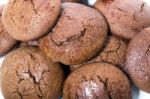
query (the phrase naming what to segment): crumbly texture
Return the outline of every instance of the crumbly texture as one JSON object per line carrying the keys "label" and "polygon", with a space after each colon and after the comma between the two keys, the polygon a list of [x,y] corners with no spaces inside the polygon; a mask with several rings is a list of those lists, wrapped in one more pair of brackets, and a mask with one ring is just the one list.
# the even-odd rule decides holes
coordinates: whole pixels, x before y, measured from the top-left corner
{"label": "crumbly texture", "polygon": [[104,48],[97,56],[85,63],[78,65],[72,65],[70,66],[71,70],[73,70],[82,66],[85,64],[90,63],[97,63],[97,62],[99,63],[104,62],[112,64],[119,67],[120,68],[122,68],[123,64],[124,65],[126,54],[127,47],[127,43],[120,38],[115,36],[109,36],[107,40],[106,44]]}
{"label": "crumbly texture", "polygon": [[9,0],[9,2],[6,6],[4,10],[3,17],[3,21],[4,25],[11,36],[18,40],[25,41],[33,40],[38,38],[49,32],[49,30],[51,30],[57,21],[58,18],[61,11],[61,0]]}
{"label": "crumbly texture", "polygon": [[62,0],[62,2],[74,2],[77,3],[82,1],[80,0]]}
{"label": "crumbly texture", "polygon": [[64,84],[63,95],[63,99],[132,99],[131,90],[130,84],[127,78],[119,69],[114,66],[110,64],[104,63],[94,63],[92,64],[88,64],[72,72],[67,79]]}
{"label": "crumbly texture", "polygon": [[6,99],[57,99],[60,97],[62,90],[62,86],[64,78],[62,69],[58,63],[55,63],[50,60],[47,59],[39,49],[40,48],[26,47],[22,47],[9,53],[4,61],[2,65],[1,74],[1,85],[2,93],[5,98]]}
{"label": "crumbly texture", "polygon": [[125,69],[129,75],[135,85],[142,90],[147,92],[150,93],[150,28],[147,28],[143,30],[130,42],[128,49],[127,57],[125,67],[126,65]]}
{"label": "crumbly texture", "polygon": [[15,45],[17,41],[9,35],[5,28],[4,27],[2,23],[2,15],[3,7],[5,6],[0,6],[0,56],[3,55],[12,49]]}
{"label": "crumbly texture", "polygon": [[132,2],[129,0],[97,0],[97,1],[94,6],[95,6],[95,8],[102,12],[106,18],[110,26],[110,29],[112,33],[120,36],[127,39],[131,39],[138,33],[143,29],[150,26],[150,6],[147,4],[142,0],[132,0]]}
{"label": "crumbly texture", "polygon": [[56,62],[61,62],[64,64],[68,65],[75,64],[79,64],[85,62],[97,54],[103,46],[107,36],[107,24],[103,16],[96,10],[81,4],[75,3],[63,3],[62,8],[62,13],[59,20],[54,28],[51,33],[48,34],[48,35],[41,39],[39,44],[40,48],[44,51],[46,55]]}

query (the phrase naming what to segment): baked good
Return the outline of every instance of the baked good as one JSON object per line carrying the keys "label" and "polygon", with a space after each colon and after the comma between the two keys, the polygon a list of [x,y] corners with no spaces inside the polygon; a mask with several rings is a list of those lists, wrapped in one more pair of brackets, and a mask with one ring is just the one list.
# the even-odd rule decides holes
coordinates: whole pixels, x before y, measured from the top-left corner
{"label": "baked good", "polygon": [[39,49],[40,48],[32,47],[28,47],[30,46],[26,47],[22,47],[15,50],[9,53],[6,57],[2,65],[1,74],[1,87],[2,93],[5,99],[57,99],[60,97],[62,90],[62,86],[64,79],[63,71],[59,64],[57,63],[52,62],[51,60],[47,59]]}
{"label": "baked good", "polygon": [[150,6],[147,4],[146,4],[144,0],[131,0],[133,1],[127,0],[97,0],[97,1],[94,6],[97,9],[101,12],[103,13],[103,14],[106,18],[110,26],[111,33],[112,33],[127,39],[131,39],[143,29],[150,26]]}
{"label": "baked good", "polygon": [[94,63],[92,64],[88,64],[72,72],[67,79],[64,84],[63,95],[63,99],[132,99],[131,94],[131,89],[129,81],[125,75],[124,76],[123,72],[114,66],[110,64],[104,63]]}
{"label": "baked good", "polygon": [[15,45],[17,42],[14,38],[10,36],[4,27],[2,23],[2,13],[4,5],[1,5],[0,8],[0,56],[4,55],[5,54],[11,50]]}
{"label": "baked good", "polygon": [[133,38],[129,45],[127,52],[127,58],[125,64],[126,62],[125,66],[125,70],[129,75],[135,85],[142,90],[147,92],[150,93],[150,83],[149,85],[150,79],[150,37],[149,39],[150,35],[150,28],[145,28],[145,29],[141,31],[138,35]]}
{"label": "baked good", "polygon": [[40,38],[39,45],[40,47],[47,56],[51,58],[54,62],[60,62],[66,65],[77,64],[79,64],[87,61],[97,54],[103,46],[107,36],[107,24],[104,18],[101,13],[94,9],[78,3],[63,3],[62,8],[62,12],[60,17],[56,25],[50,33],[41,39]]}
{"label": "baked good", "polygon": [[120,68],[122,68],[124,65],[125,60],[126,56],[127,45],[128,45],[126,42],[119,37],[118,37],[111,35],[109,37],[108,35],[107,41],[104,48],[103,49],[97,56],[85,63],[78,65],[72,65],[70,66],[71,70],[73,70],[82,66],[85,64],[90,63],[97,63],[97,62],[99,63],[104,62],[112,64],[119,67]]}
{"label": "baked good", "polygon": [[53,27],[56,23],[58,18],[61,11],[61,0],[9,0],[9,2],[6,6],[4,10],[3,17],[3,23],[5,27],[11,36],[18,40],[23,41],[27,41],[37,39],[42,36],[49,32]]}

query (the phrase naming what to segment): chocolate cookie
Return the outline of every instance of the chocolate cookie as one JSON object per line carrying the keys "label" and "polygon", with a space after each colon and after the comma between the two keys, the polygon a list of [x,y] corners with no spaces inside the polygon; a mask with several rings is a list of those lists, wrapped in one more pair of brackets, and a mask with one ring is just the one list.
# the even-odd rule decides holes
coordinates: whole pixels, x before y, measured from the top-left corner
{"label": "chocolate cookie", "polygon": [[62,2],[77,2],[75,3],[80,2],[81,2],[81,0],[62,0]]}
{"label": "chocolate cookie", "polygon": [[3,22],[5,27],[12,37],[13,37],[18,40],[25,41],[33,40],[38,38],[42,36],[52,29],[52,28],[55,24],[59,16],[61,9],[61,0],[9,0],[9,2],[4,10],[3,17]]}
{"label": "chocolate cookie", "polygon": [[63,71],[59,64],[57,63],[55,63],[50,60],[48,60],[38,48],[28,47],[23,47],[9,53],[4,61],[2,65],[1,76],[1,87],[3,95],[5,98],[6,99],[57,99],[59,98],[61,94],[63,81],[64,79],[63,75]]}
{"label": "chocolate cookie", "polygon": [[88,64],[72,72],[67,79],[64,84],[63,95],[63,99],[132,99],[131,94],[131,89],[130,84],[127,78],[119,69],[112,65],[105,63],[95,63],[93,64]]}
{"label": "chocolate cookie", "polygon": [[97,54],[103,46],[107,36],[107,24],[103,16],[97,11],[96,10],[81,4],[75,3],[63,3],[62,8],[62,13],[58,22],[54,28],[51,33],[48,34],[48,35],[41,39],[39,44],[40,48],[44,51],[46,55],[56,62],[61,62],[64,64],[68,65],[75,64],[79,64],[87,61]]}
{"label": "chocolate cookie", "polygon": [[150,93],[150,28],[145,28],[147,29],[142,30],[131,42],[129,45],[127,53],[126,68],[125,68],[127,72],[131,78],[134,84],[142,90]]}
{"label": "chocolate cookie", "polygon": [[17,42],[15,39],[10,36],[4,27],[2,23],[2,15],[3,7],[5,6],[0,6],[0,56],[3,55],[9,51],[14,47]]}
{"label": "chocolate cookie", "polygon": [[120,38],[115,36],[109,36],[107,40],[107,42],[104,48],[97,56],[85,63],[78,65],[72,65],[70,66],[71,70],[73,70],[84,65],[84,64],[91,63],[97,63],[97,62],[99,63],[104,62],[112,64],[121,68],[123,65],[124,64],[126,55],[127,43]]}
{"label": "chocolate cookie", "polygon": [[112,33],[120,36],[127,39],[131,39],[132,38],[143,29],[150,26],[150,6],[145,3],[144,0],[131,0],[133,1],[127,0],[97,0],[96,4],[94,5],[95,7],[96,8],[103,13],[107,20],[110,26],[111,31]]}

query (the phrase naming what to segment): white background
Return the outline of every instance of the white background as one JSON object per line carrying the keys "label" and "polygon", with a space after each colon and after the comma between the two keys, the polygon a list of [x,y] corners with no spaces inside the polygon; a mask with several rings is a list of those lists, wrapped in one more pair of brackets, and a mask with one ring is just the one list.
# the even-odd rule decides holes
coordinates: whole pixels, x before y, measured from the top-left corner
{"label": "white background", "polygon": [[[133,89],[133,99],[150,99],[150,94],[144,92],[139,90],[135,87],[131,88]],[[0,0],[0,4],[4,4],[9,0]],[[95,4],[93,3],[97,0],[89,0],[90,4]],[[0,67],[1,65],[1,64],[4,58],[0,58]],[[0,93],[0,99],[4,99],[1,93],[1,90]],[[150,0],[145,0],[145,2],[147,2],[150,6]],[[131,0],[131,1],[132,1],[133,0]]]}

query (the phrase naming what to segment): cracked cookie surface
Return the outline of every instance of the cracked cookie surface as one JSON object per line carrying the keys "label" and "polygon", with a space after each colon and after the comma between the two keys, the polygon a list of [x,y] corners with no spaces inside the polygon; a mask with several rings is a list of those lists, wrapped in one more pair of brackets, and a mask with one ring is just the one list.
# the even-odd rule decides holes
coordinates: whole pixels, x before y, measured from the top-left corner
{"label": "cracked cookie surface", "polygon": [[1,5],[0,8],[0,56],[3,55],[9,51],[14,47],[17,42],[13,37],[11,37],[4,27],[2,21],[2,13],[4,5]]}
{"label": "cracked cookie surface", "polygon": [[124,65],[126,54],[127,47],[127,43],[122,40],[121,38],[114,36],[113,37],[112,35],[108,37],[106,44],[102,51],[95,57],[87,62],[79,65],[72,65],[70,66],[71,70],[73,70],[82,66],[83,65],[87,64],[88,63],[98,63],[96,62],[100,63],[103,62],[112,64],[119,67],[119,68],[123,68],[122,66]]}
{"label": "cracked cookie surface", "polygon": [[97,0],[97,1],[94,6],[95,6],[95,8],[102,12],[106,18],[110,26],[110,29],[112,33],[127,39],[131,39],[143,29],[150,26],[150,6],[143,1],[145,0],[132,0],[132,2],[129,0]]}
{"label": "cracked cookie surface", "polygon": [[3,17],[2,17],[4,25],[7,29],[11,36],[18,40],[25,41],[27,41],[37,39],[42,36],[49,32],[53,27],[57,21],[58,18],[61,11],[61,0],[9,0],[9,2],[6,6],[4,10]]}
{"label": "cracked cookie surface", "polygon": [[44,51],[46,55],[50,57],[53,61],[57,62],[61,62],[66,65],[83,63],[91,58],[96,55],[103,46],[107,36],[107,24],[103,16],[97,11],[91,8],[84,5],[79,4],[75,3],[63,3],[62,8],[62,12],[61,16],[56,25],[53,29],[51,33],[50,33],[39,41],[40,42],[39,44],[40,48]]}
{"label": "cracked cookie surface", "polygon": [[127,58],[125,64],[125,69],[127,73],[128,73],[132,80],[135,85],[142,90],[150,93],[150,82],[149,84],[150,80],[150,28],[146,28],[143,30],[132,40],[131,41],[128,48],[127,53]]}
{"label": "cracked cookie surface", "polygon": [[131,90],[130,83],[127,78],[123,73],[123,72],[114,66],[110,64],[104,63],[92,63],[94,64],[89,64],[85,65],[79,69],[77,69],[71,73],[67,79],[64,84],[63,95],[63,99],[132,99],[131,96]]}
{"label": "cracked cookie surface", "polygon": [[62,69],[58,63],[55,63],[50,60],[48,60],[40,50],[41,49],[31,47],[27,46],[29,47],[22,47],[9,53],[4,61],[2,65],[1,80],[1,87],[3,95],[5,98],[6,99],[57,99],[60,97],[62,90],[62,86],[64,78]]}

